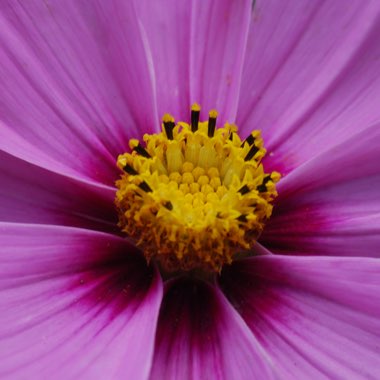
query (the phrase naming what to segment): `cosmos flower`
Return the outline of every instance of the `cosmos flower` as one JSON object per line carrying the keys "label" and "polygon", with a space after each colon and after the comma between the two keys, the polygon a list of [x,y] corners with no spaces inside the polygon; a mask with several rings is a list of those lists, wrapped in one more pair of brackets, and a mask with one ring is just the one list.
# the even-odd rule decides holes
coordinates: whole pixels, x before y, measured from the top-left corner
{"label": "cosmos flower", "polygon": [[[56,0],[4,1],[0,3],[0,67],[1,89],[0,118],[0,376],[4,379],[372,379],[380,378],[380,261],[379,142],[380,132],[380,6],[378,1],[346,0],[316,1],[258,1],[253,6],[250,1],[181,1],[170,0],[108,1]],[[181,180],[207,196],[213,183],[223,180],[229,198],[222,208],[212,195],[208,199],[212,220],[201,218],[178,197],[177,188],[168,191],[158,160],[165,147],[173,146],[173,157],[189,154],[191,144],[204,150],[220,171],[209,168],[199,190],[191,162],[168,160],[167,165],[180,163]],[[223,166],[228,159],[246,174],[226,180]],[[209,230],[185,227],[195,221]],[[183,206],[186,211],[181,219],[175,213]]]}

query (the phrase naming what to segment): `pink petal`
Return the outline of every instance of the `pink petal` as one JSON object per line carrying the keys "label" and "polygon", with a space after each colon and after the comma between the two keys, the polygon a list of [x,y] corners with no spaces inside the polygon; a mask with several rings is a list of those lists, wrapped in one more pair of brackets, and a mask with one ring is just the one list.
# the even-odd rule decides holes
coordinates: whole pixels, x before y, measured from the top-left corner
{"label": "pink petal", "polygon": [[308,253],[319,254],[374,256],[379,256],[379,225],[378,188],[379,184],[378,163],[380,159],[380,133],[379,124],[360,133],[300,166],[282,179],[278,185],[279,197],[272,216],[260,241],[275,251],[302,254]]}
{"label": "pink petal", "polygon": [[380,120],[380,108],[377,101],[380,95],[380,78],[379,74],[380,54],[380,22],[380,3],[375,1],[352,0],[349,4],[344,0],[322,2],[318,1],[296,2],[276,1],[263,1],[257,0],[248,45],[238,112],[238,123],[248,129],[258,128],[263,130],[263,135],[269,152],[273,154],[270,160],[273,165],[287,172],[319,153],[323,152],[354,134],[367,128]]}
{"label": "pink petal", "polygon": [[359,178],[367,178],[378,174],[378,166],[377,162],[380,158],[380,150],[378,149],[380,140],[380,123],[356,134],[345,141],[335,146],[328,151],[319,153],[312,159],[302,164],[298,168],[282,178],[278,185],[278,190],[282,197],[287,197],[297,194],[304,193],[317,188],[321,189],[328,186],[335,185]]}
{"label": "pink petal", "polygon": [[34,276],[57,276],[67,273],[76,273],[91,269],[105,263],[123,259],[130,252],[136,252],[135,248],[131,247],[123,238],[106,233],[79,228],[38,224],[27,224],[0,222],[1,250],[0,260],[1,264],[1,270],[0,283],[3,284],[2,288],[11,281],[18,283]]}
{"label": "pink petal", "polygon": [[260,240],[265,246],[278,253],[289,254],[302,254],[348,256],[369,256],[380,257],[380,206],[379,199],[380,175],[360,178],[334,185],[318,187],[313,190],[281,199]]}
{"label": "pink petal", "polygon": [[105,230],[115,230],[117,218],[113,205],[115,190],[104,186],[92,184],[51,172],[33,165],[0,151],[0,221],[31,223],[59,224]]}
{"label": "pink petal", "polygon": [[162,293],[161,281],[154,271],[146,267],[145,260],[136,254],[122,239],[104,234],[69,228],[41,226],[5,225],[0,228],[3,233],[0,260],[1,275],[0,302],[0,350],[2,358],[0,365],[0,377],[19,379],[27,378],[36,379],[44,378],[65,379],[94,379],[98,378],[117,379],[123,378],[144,379],[149,375],[154,344],[154,337]]}
{"label": "pink petal", "polygon": [[251,2],[246,0],[236,2],[227,0],[215,1],[185,1],[167,0],[158,2],[153,0],[138,1],[138,12],[141,19],[141,26],[146,34],[145,46],[151,54],[152,60],[156,77],[156,90],[159,115],[168,112],[173,113],[176,118],[188,120],[190,111],[189,107],[194,102],[200,103],[204,111],[204,118],[208,117],[208,111],[212,108],[216,108],[220,113],[219,119],[223,124],[227,119],[234,120],[236,113],[241,76],[249,23]]}
{"label": "pink petal", "polygon": [[49,169],[62,171],[62,166],[66,174],[75,174],[112,184],[116,174],[115,161],[118,154],[126,150],[128,138],[135,136],[141,137],[141,132],[155,129],[156,113],[151,74],[142,41],[137,17],[132,3],[119,1],[87,2],[53,0],[48,3],[33,0],[26,2],[2,1],[0,44],[2,103],[0,118],[3,122],[0,129],[0,148]]}
{"label": "pink petal", "polygon": [[175,281],[169,284],[164,299],[159,318],[154,360],[150,379],[254,379],[259,378],[263,380],[272,378],[270,365],[257,342],[237,313],[233,310],[219,290],[204,283],[184,279]]}
{"label": "pink petal", "polygon": [[272,255],[258,257],[241,261],[224,273],[222,282],[227,295],[236,307],[272,360],[279,379],[378,379],[380,375],[379,359],[380,317],[380,294],[378,290],[380,283],[380,263],[377,259],[298,257],[284,257]]}

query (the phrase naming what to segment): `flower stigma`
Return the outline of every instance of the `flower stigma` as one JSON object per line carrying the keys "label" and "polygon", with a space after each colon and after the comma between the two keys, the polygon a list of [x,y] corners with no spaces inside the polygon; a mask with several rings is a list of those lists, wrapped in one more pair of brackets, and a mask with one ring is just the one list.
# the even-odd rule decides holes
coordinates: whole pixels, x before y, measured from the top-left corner
{"label": "flower stigma", "polygon": [[236,125],[227,123],[222,127],[216,129],[217,111],[211,110],[207,121],[200,121],[200,105],[194,104],[191,110],[190,124],[181,121],[176,123],[173,117],[168,114],[163,115],[162,132],[143,136],[144,144],[135,139],[130,140],[131,153],[124,153],[118,157],[117,165],[124,172],[116,183],[117,189],[115,201],[119,216],[119,226],[142,250],[148,262],[155,259],[166,272],[201,270],[207,272],[220,272],[224,264],[229,264],[244,251],[251,249],[263,230],[265,222],[270,218],[273,206],[272,202],[277,195],[276,184],[281,176],[278,172],[265,173],[261,161],[266,152],[260,132],[256,129],[243,141],[239,138]]}

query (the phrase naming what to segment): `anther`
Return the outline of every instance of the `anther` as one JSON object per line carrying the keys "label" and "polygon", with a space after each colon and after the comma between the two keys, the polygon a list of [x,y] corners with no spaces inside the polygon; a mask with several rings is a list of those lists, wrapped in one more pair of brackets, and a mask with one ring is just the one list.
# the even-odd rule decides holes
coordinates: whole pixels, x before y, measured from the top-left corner
{"label": "anther", "polygon": [[168,201],[164,203],[163,206],[170,211],[173,210],[173,206],[171,202],[169,201]]}
{"label": "anther", "polygon": [[164,127],[167,137],[169,140],[173,140],[173,130],[175,126],[174,119],[170,114],[165,114],[163,117],[163,123]]}
{"label": "anther", "polygon": [[248,186],[246,185],[242,186],[238,191],[241,195],[243,195],[249,192],[250,190]]}
{"label": "anther", "polygon": [[263,180],[262,184],[258,185],[256,188],[258,192],[263,193],[261,192],[266,192],[267,190],[266,184],[270,181],[272,180],[270,176],[271,175],[267,176],[263,179]]}
{"label": "anther", "polygon": [[243,142],[241,145],[242,148],[245,144],[246,143],[248,143],[249,146],[252,146],[253,145],[255,141],[255,138],[251,133]]}
{"label": "anther", "polygon": [[237,126],[235,124],[231,124],[230,129],[229,140],[232,141],[233,141],[233,136],[234,134],[237,130]]}
{"label": "anther", "polygon": [[127,164],[126,164],[123,169],[125,172],[131,175],[137,175],[138,173],[131,165]]}
{"label": "anther", "polygon": [[241,215],[237,218],[238,221],[243,222],[247,222],[247,216],[243,214]]}
{"label": "anther", "polygon": [[208,129],[208,137],[210,137],[210,138],[214,136],[214,134],[216,126],[216,122],[217,116],[218,114],[216,110],[212,110],[209,112]]}
{"label": "anther", "polygon": [[134,149],[137,153],[146,158],[151,158],[150,154],[145,150],[146,149],[142,147],[141,144],[138,144]]}
{"label": "anther", "polygon": [[260,149],[254,145],[250,148],[250,149],[245,158],[243,159],[246,161],[247,161],[251,160]]}
{"label": "anther", "polygon": [[196,132],[198,129],[199,120],[200,114],[200,106],[196,103],[195,102],[192,106],[191,111],[191,128],[192,132]]}
{"label": "anther", "polygon": [[152,190],[148,184],[144,181],[143,181],[137,186],[141,187],[139,188],[146,192],[152,192]]}

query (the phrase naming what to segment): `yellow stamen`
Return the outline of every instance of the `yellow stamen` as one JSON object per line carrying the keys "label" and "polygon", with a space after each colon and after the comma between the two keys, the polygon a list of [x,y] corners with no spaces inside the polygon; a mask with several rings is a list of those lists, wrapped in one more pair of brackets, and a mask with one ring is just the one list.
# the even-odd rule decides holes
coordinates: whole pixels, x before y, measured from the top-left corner
{"label": "yellow stamen", "polygon": [[199,112],[201,109],[200,105],[198,103],[194,103],[191,108],[192,112],[193,111]]}
{"label": "yellow stamen", "polygon": [[172,115],[167,113],[165,115],[164,113],[163,119],[162,117],[163,123],[168,122],[174,122],[174,119]]}
{"label": "yellow stamen", "polygon": [[243,250],[250,249],[258,238],[272,212],[272,203],[277,194],[275,185],[280,179],[279,172],[265,173],[261,160],[266,154],[259,131],[254,131],[243,141],[238,137],[236,125],[225,124],[223,128],[216,128],[217,111],[213,110],[209,112],[209,121],[199,122],[200,106],[194,103],[191,110],[191,124],[182,122],[175,124],[174,119],[170,114],[164,114],[161,134],[144,135],[145,147],[138,140],[131,140],[129,145],[133,152],[120,155],[117,162],[118,166],[124,173],[116,183],[118,189],[115,201],[119,215],[119,225],[123,231],[136,241],[143,251],[148,261],[152,259],[157,260],[166,271],[189,270],[200,268],[205,271],[219,272],[224,264],[229,264]]}
{"label": "yellow stamen", "polygon": [[209,113],[209,117],[211,118],[215,118],[216,119],[218,115],[218,112],[215,110],[211,110]]}

